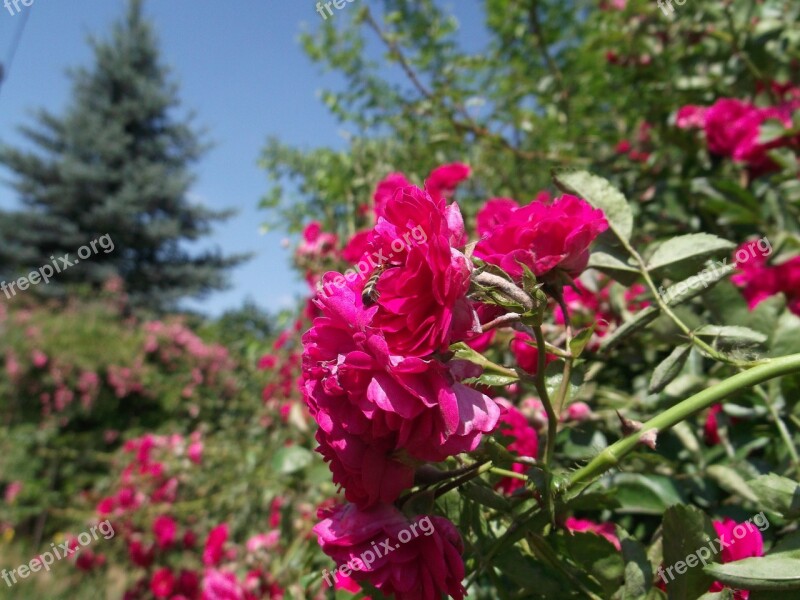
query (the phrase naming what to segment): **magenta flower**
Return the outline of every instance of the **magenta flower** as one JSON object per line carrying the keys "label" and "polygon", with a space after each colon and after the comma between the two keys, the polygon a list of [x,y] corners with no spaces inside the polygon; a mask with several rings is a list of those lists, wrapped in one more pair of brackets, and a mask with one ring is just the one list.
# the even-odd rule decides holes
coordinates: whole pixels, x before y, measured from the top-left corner
{"label": "magenta flower", "polygon": [[170,598],[173,592],[175,584],[175,579],[172,571],[168,568],[164,567],[156,571],[152,576],[150,583],[151,592],[152,592],[155,598]]}
{"label": "magenta flower", "polygon": [[537,276],[546,280],[557,269],[573,277],[578,275],[586,266],[589,256],[589,246],[599,234],[607,229],[608,224],[601,210],[592,208],[588,203],[574,196],[564,195],[551,204],[535,202],[507,213],[505,221],[499,224],[478,243],[475,249],[475,255],[492,264],[499,266],[514,278],[521,279],[524,264]]}
{"label": "magenta flower", "polygon": [[[720,559],[723,564],[733,562],[747,558],[763,556],[763,539],[760,530],[750,522],[740,524],[731,519],[726,518],[720,521],[714,521],[713,524],[721,542],[725,541],[720,554]],[[735,600],[747,600],[749,596],[749,591],[743,590],[735,590],[734,595]],[[709,588],[709,592],[721,592],[726,586],[722,583],[717,581]]]}
{"label": "magenta flower", "polygon": [[462,600],[466,591],[460,583],[464,577],[464,567],[462,557],[463,543],[457,529],[450,521],[441,517],[419,516],[409,519],[393,506],[382,504],[368,510],[361,510],[351,504],[337,507],[319,516],[326,517],[313,528],[323,552],[335,560],[338,565],[352,564],[352,578],[357,581],[367,581],[385,594],[398,600],[439,600],[444,593],[457,600]]}
{"label": "magenta flower", "polygon": [[520,207],[515,200],[508,198],[492,198],[486,202],[478,212],[476,218],[476,226],[478,235],[482,237],[487,236],[496,228],[508,222],[511,218],[512,213]]}
{"label": "magenta flower", "polygon": [[228,537],[228,525],[223,523],[212,529],[206,540],[202,558],[204,565],[211,567],[217,566],[222,559],[223,555],[224,545]]}
{"label": "magenta flower", "polygon": [[[410,480],[412,467],[416,461],[440,461],[448,456],[474,450],[483,434],[494,429],[500,411],[490,398],[456,381],[446,365],[438,360],[399,356],[392,353],[384,335],[372,322],[378,307],[364,308],[354,286],[343,286],[330,295],[321,294],[316,301],[322,313],[303,337],[304,394],[311,413],[320,426],[317,435],[320,446],[318,450],[330,462],[336,482],[344,486],[349,499],[362,505],[391,500]],[[335,276],[328,273],[326,281]]]}
{"label": "magenta flower", "polygon": [[[512,438],[512,442],[508,444],[507,449],[520,456],[534,458],[538,456],[538,434],[525,417],[518,409],[504,400],[505,412],[501,415],[497,433]],[[524,487],[524,481],[512,477],[508,477],[501,480],[497,488],[510,495],[516,490]],[[513,463],[512,470],[517,473],[524,473],[527,469],[523,463]]]}
{"label": "magenta flower", "polygon": [[616,535],[614,524],[609,522],[603,523],[598,523],[588,520],[571,517],[566,520],[565,525],[568,530],[575,532],[590,532],[603,537],[613,544],[618,551],[621,550],[621,545]]}
{"label": "magenta flower", "polygon": [[754,242],[747,242],[738,248],[735,256],[750,254],[749,259],[742,261],[736,259],[740,272],[731,277],[731,281],[740,288],[742,294],[748,303],[748,307],[752,310],[764,300],[779,293],[783,293],[787,300],[788,307],[795,315],[800,315],[800,256],[794,257],[780,264],[774,265],[766,265],[767,258],[765,254],[759,255],[752,251]]}
{"label": "magenta flower", "polygon": [[377,283],[377,310],[372,324],[382,330],[393,354],[422,357],[447,349],[451,343],[479,331],[477,316],[465,294],[469,289],[472,267],[470,261],[451,245],[464,237],[463,221],[456,205],[445,206],[444,200],[437,202],[417,187],[408,187],[398,191],[386,208],[385,217],[380,218],[374,229],[370,245],[375,255],[386,257],[386,267]]}
{"label": "magenta flower", "polygon": [[[529,334],[521,332],[515,332],[515,336],[510,345],[511,350],[519,366],[530,374],[537,374],[538,368],[539,352],[534,340]],[[545,353],[545,366],[557,358],[553,355]]]}
{"label": "magenta flower", "polygon": [[157,545],[161,549],[168,549],[173,545],[176,537],[177,528],[177,524],[174,519],[166,515],[161,515],[153,521],[152,529],[155,536]]}

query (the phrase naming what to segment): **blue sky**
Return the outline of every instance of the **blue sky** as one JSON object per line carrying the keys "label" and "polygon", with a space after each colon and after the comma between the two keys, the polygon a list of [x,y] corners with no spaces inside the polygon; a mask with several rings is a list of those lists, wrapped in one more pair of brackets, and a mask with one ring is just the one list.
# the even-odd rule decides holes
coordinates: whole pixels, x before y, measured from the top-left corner
{"label": "blue sky", "polygon": [[[185,108],[195,111],[197,124],[206,127],[215,146],[195,168],[198,179],[192,190],[192,199],[216,209],[235,208],[240,212],[226,223],[218,225],[205,244],[218,246],[224,253],[253,252],[256,258],[232,272],[232,288],[188,305],[211,315],[239,306],[248,298],[271,311],[286,307],[306,288],[290,267],[290,250],[282,247],[283,233],[258,233],[265,214],[256,208],[269,183],[256,162],[267,137],[274,134],[285,142],[302,147],[341,146],[340,126],[318,100],[318,91],[338,85],[335,75],[323,73],[303,55],[297,37],[304,28],[315,30],[321,21],[311,0],[239,0],[227,3],[196,0],[149,0],[145,11],[155,24],[165,61],[173,70]],[[87,34],[105,35],[110,24],[124,12],[125,0],[33,0],[33,6],[21,10],[31,12],[12,66],[0,93],[0,141],[15,144],[22,140],[15,130],[21,123],[28,123],[31,110],[42,106],[60,115],[70,99],[70,86],[66,68],[91,64],[91,53],[86,41]],[[5,61],[15,30],[24,16],[11,14],[0,5],[0,59]],[[477,24],[479,1],[458,4],[460,16]],[[16,207],[15,194],[5,185],[0,185],[0,209]],[[355,10],[355,4],[366,0],[356,0],[342,11]],[[6,181],[10,175],[3,171],[1,180]]]}

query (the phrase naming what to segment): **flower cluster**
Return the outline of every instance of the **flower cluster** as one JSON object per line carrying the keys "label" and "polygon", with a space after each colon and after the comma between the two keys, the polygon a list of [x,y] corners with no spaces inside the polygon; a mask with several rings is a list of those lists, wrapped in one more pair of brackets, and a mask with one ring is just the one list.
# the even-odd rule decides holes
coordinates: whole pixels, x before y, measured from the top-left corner
{"label": "flower cluster", "polygon": [[[283,593],[263,567],[266,551],[273,550],[279,545],[280,505],[274,503],[270,524],[275,528],[265,533],[253,536],[242,548],[230,541],[230,527],[224,522],[209,529],[204,542],[193,519],[180,516],[175,507],[180,498],[180,486],[184,476],[203,463],[203,441],[197,432],[186,438],[177,434],[166,436],[149,434],[124,442],[123,453],[131,458],[121,471],[115,492],[97,502],[96,511],[100,518],[110,519],[126,547],[128,560],[140,576],[125,593],[124,600],[162,599],[209,600],[256,600],[264,598],[283,598]],[[94,568],[103,564],[97,557],[91,565],[84,549],[77,559],[76,566],[81,569]],[[240,563],[246,564],[247,572],[242,578],[238,575]]]}
{"label": "flower cluster", "polygon": [[[749,260],[737,261],[737,265],[740,271],[731,278],[732,282],[739,287],[751,310],[764,300],[777,294],[781,293],[785,295],[788,307],[793,313],[800,316],[800,256],[796,256],[779,264],[771,265],[767,264],[768,257],[762,253],[750,252]],[[745,255],[755,242],[748,242],[740,246],[739,250],[745,250]]]}
{"label": "flower cluster", "polygon": [[797,148],[800,143],[800,135],[780,135],[764,141],[762,137],[764,125],[770,122],[787,129],[792,129],[793,115],[800,107],[800,88],[781,86],[773,86],[775,94],[781,101],[776,105],[764,107],[757,106],[747,101],[731,98],[721,98],[709,107],[690,105],[682,107],[676,115],[676,125],[683,129],[700,129],[704,131],[709,152],[714,155],[731,158],[735,161],[745,166],[753,177],[771,173],[780,169],[779,165],[768,155],[769,151],[785,147]]}
{"label": "flower cluster", "polygon": [[[423,190],[410,184],[403,174],[392,174],[379,184],[374,197],[375,226],[352,237],[343,254],[372,267],[365,277],[326,273],[314,302],[316,315],[303,338],[303,392],[309,411],[318,424],[317,446],[350,504],[320,513],[324,520],[315,529],[323,549],[339,563],[352,561],[366,546],[394,536],[421,517],[405,515],[392,504],[413,485],[417,466],[475,450],[484,435],[496,430],[502,411],[493,399],[462,381],[481,374],[446,356],[452,343],[475,340],[482,334],[481,321],[494,311],[469,299],[474,266],[465,253],[467,238],[458,204],[447,202],[455,189],[471,172],[465,165],[453,164],[432,171]],[[525,266],[544,282],[576,276],[587,266],[589,244],[608,226],[603,213],[572,195],[553,200],[547,195],[524,207],[509,199],[490,200],[478,216],[479,240],[473,255],[502,269],[515,280],[522,280]],[[436,517],[436,535],[413,542],[373,565],[364,565],[352,575],[356,581],[364,580],[401,600],[414,598],[463,597],[460,534],[448,520]],[[537,436],[514,407],[508,407],[503,420],[519,439],[511,450],[528,457],[536,454]],[[362,259],[380,256],[377,264]]]}

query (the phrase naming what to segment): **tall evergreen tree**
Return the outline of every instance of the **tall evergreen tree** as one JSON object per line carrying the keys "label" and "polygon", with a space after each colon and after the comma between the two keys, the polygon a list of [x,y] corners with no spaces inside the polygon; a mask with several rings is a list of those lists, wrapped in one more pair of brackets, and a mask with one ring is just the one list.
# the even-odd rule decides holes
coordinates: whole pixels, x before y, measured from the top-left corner
{"label": "tall evergreen tree", "polygon": [[115,249],[107,253],[103,250],[58,275],[49,286],[39,286],[42,292],[63,292],[63,285],[80,282],[98,286],[114,273],[124,279],[132,305],[160,310],[171,308],[179,298],[201,295],[226,286],[226,270],[245,260],[245,256],[222,256],[218,250],[190,254],[185,245],[209,234],[213,223],[228,218],[231,212],[212,211],[191,203],[186,197],[193,180],[190,168],[206,150],[189,117],[176,117],[179,101],[176,86],[160,59],[158,43],[150,23],[143,17],[142,0],[130,0],[126,16],[114,25],[110,40],[89,39],[94,53],[94,67],[73,72],[73,100],[63,117],[40,110],[33,125],[19,129],[35,150],[0,147],[0,162],[14,173],[12,185],[22,198],[23,210],[13,213],[0,213],[0,270],[5,278],[23,274],[53,261],[49,257],[70,253],[72,261],[78,248],[108,233]]}

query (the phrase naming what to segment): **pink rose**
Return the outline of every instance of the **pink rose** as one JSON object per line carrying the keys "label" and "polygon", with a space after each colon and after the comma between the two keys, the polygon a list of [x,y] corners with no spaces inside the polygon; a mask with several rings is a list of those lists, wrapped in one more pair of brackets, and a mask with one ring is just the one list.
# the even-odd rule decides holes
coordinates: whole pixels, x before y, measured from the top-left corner
{"label": "pink rose", "polygon": [[166,515],[161,515],[154,520],[152,527],[153,532],[156,538],[156,543],[160,549],[167,549],[173,545],[175,540],[177,529],[177,524],[174,519]]}
{"label": "pink rose", "polygon": [[707,109],[705,107],[694,105],[688,105],[683,107],[677,112],[676,119],[676,126],[681,129],[702,129],[704,126]]}
{"label": "pink rose", "polygon": [[205,573],[202,582],[202,600],[246,600],[246,593],[234,573],[215,569],[208,569]]}
{"label": "pink rose", "polygon": [[273,530],[263,534],[258,534],[252,537],[247,541],[246,546],[247,551],[252,553],[262,549],[271,549],[277,546],[280,539],[280,530]]}
{"label": "pink rose", "polygon": [[223,557],[223,553],[224,545],[227,540],[229,532],[227,524],[224,523],[211,530],[206,540],[202,558],[203,564],[210,567],[217,566]]}
{"label": "pink rose", "polygon": [[[528,333],[519,332],[515,332],[515,336],[510,345],[513,354],[520,367],[529,373],[536,374],[538,370],[539,351],[534,340]],[[557,358],[550,354],[545,354],[545,366]]]}
{"label": "pink rose", "polygon": [[[512,438],[512,442],[508,444],[507,449],[511,452],[523,457],[536,458],[538,454],[538,435],[536,431],[528,422],[524,415],[515,407],[506,401],[501,402],[506,410],[501,416],[498,430],[499,434]],[[512,477],[508,477],[501,480],[497,488],[510,495],[516,490],[524,487],[524,481]],[[521,463],[513,463],[512,470],[517,473],[524,473],[528,467]]]}
{"label": "pink rose", "polygon": [[[425,182],[425,189],[436,202],[441,201],[449,198],[461,182],[469,177],[471,173],[470,167],[462,163],[451,163],[435,168],[429,175]],[[398,190],[414,185],[401,173],[392,173],[379,183],[373,197],[376,217],[383,217],[386,213],[386,206],[394,197]]]}
{"label": "pink rose", "polygon": [[152,576],[150,583],[151,591],[156,598],[169,598],[173,592],[175,583],[175,579],[172,571],[168,568],[164,567],[156,571]]}
{"label": "pink rose", "polygon": [[[720,559],[723,564],[733,562],[747,558],[763,556],[763,540],[760,530],[750,522],[740,524],[731,519],[726,518],[720,521],[712,522],[719,537],[728,546],[721,549]],[[735,600],[748,600],[749,592],[745,590],[735,590],[734,595]],[[720,582],[714,582],[709,589],[710,592],[721,592],[726,586]]]}
{"label": "pink rose", "polygon": [[371,231],[362,231],[355,234],[349,241],[342,251],[342,258],[347,261],[354,264],[359,262],[367,252]]}
{"label": "pink rose", "polygon": [[750,249],[748,260],[737,260],[737,265],[741,271],[730,278],[734,284],[741,288],[741,292],[748,303],[748,307],[752,310],[764,300],[779,293],[783,293],[787,299],[788,308],[795,314],[800,315],[800,256],[794,257],[780,264],[774,265],[766,265],[766,254],[757,255],[753,248],[754,242],[748,242],[738,248],[735,256],[747,256]]}
{"label": "pink rose", "polygon": [[303,386],[306,402],[319,427],[317,438],[320,443],[319,450],[331,464],[336,482],[344,486],[349,500],[362,504],[394,500],[399,486],[410,482],[411,470],[398,459],[398,451],[404,450],[407,455],[418,460],[440,461],[448,456],[474,450],[483,434],[494,429],[500,411],[490,398],[456,381],[445,364],[437,360],[398,356],[392,353],[382,331],[373,325],[376,306],[365,310],[355,289],[345,286],[328,295],[321,294],[316,300],[322,314],[303,337]]}
{"label": "pink rose", "polygon": [[382,217],[385,213],[386,206],[398,190],[412,185],[402,173],[391,173],[379,183],[373,197],[375,213],[376,217]]}
{"label": "pink rose", "polygon": [[621,550],[621,545],[616,535],[614,524],[609,522],[600,524],[592,521],[571,517],[566,520],[565,525],[570,531],[577,532],[590,532],[603,537],[613,544],[618,551]]}
{"label": "pink rose", "polygon": [[512,199],[508,198],[494,198],[487,201],[478,212],[476,218],[476,223],[477,233],[482,237],[486,236],[492,232],[495,228],[500,226],[509,221],[513,212],[520,207],[518,203]]}
{"label": "pink rose", "polygon": [[187,598],[192,599],[197,598],[200,591],[200,580],[198,575],[196,572],[188,570],[181,570],[176,582],[176,591]]}
{"label": "pink rose", "polygon": [[706,111],[704,125],[709,152],[723,156],[732,156],[736,148],[740,144],[744,137],[750,134],[759,125],[758,109],[748,103],[733,98],[725,98],[719,100]]}
{"label": "pink rose", "polygon": [[717,416],[723,409],[722,404],[714,404],[709,411],[704,424],[704,440],[707,445],[711,446],[721,444],[721,439],[719,434],[718,421]]}
{"label": "pink rose", "polygon": [[447,199],[452,195],[458,185],[469,177],[471,173],[471,169],[468,165],[461,163],[451,163],[439,167],[433,170],[425,182],[425,188],[434,200]]}
{"label": "pink rose", "polygon": [[419,516],[409,519],[392,505],[382,504],[368,510],[361,510],[351,504],[338,507],[319,516],[326,517],[314,527],[321,549],[339,565],[351,564],[355,569],[350,576],[357,581],[367,581],[385,594],[398,600],[438,600],[444,595],[460,600],[464,598],[465,591],[461,583],[465,575],[462,557],[463,543],[457,530],[451,522],[441,517]]}
{"label": "pink rose", "polygon": [[565,195],[549,205],[537,201],[509,212],[506,222],[499,225],[477,244],[475,251],[476,256],[503,269],[514,278],[521,279],[523,272],[522,265],[526,265],[536,276],[546,279],[557,269],[573,277],[579,274],[586,266],[589,256],[589,246],[599,234],[607,229],[608,224],[601,210],[594,209],[584,201],[571,195]]}

